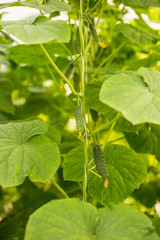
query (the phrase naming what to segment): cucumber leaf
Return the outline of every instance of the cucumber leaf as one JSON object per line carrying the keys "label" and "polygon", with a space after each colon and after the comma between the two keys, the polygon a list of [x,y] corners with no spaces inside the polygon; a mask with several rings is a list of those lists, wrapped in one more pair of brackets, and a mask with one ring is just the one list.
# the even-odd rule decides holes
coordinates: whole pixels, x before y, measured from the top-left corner
{"label": "cucumber leaf", "polygon": [[55,143],[49,138],[44,134],[47,133],[48,128],[47,124],[39,120],[32,120],[34,121],[22,122],[13,122],[6,124],[0,124],[0,166],[1,164],[0,172],[0,184],[6,187],[15,186],[21,184],[24,180],[26,176],[29,176],[30,180],[36,182],[47,182],[53,175],[57,170],[59,166],[60,162],[60,155],[59,150],[56,143]]}
{"label": "cucumber leaf", "polygon": [[52,240],[54,235],[54,239],[59,240],[78,240],[95,240],[93,239],[102,240],[136,240],[158,240],[159,238],[155,231],[149,218],[144,214],[140,212],[136,209],[122,204],[110,207],[102,208],[97,210],[94,206],[88,203],[82,202],[77,199],[65,199],[61,200],[54,200],[50,202],[43,206],[31,215],[26,229],[25,240],[31,240],[35,239],[44,240]]}

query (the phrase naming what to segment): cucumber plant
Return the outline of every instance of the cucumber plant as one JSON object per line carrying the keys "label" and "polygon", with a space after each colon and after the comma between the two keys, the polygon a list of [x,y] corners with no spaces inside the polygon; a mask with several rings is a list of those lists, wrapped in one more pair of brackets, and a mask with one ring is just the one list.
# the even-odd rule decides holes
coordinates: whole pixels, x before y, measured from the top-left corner
{"label": "cucumber plant", "polygon": [[[153,23],[160,23],[160,3],[156,0],[147,1],[141,0],[36,0],[17,1],[13,0],[0,3],[0,105],[0,240],[70,240],[75,239],[88,240],[92,239],[159,240],[160,219],[158,210],[160,199],[160,149],[160,101],[159,30],[153,27]],[[25,14],[27,8],[34,9],[38,15],[14,21],[6,19],[6,8],[14,9],[21,7]],[[136,16],[132,14],[134,9]]]}

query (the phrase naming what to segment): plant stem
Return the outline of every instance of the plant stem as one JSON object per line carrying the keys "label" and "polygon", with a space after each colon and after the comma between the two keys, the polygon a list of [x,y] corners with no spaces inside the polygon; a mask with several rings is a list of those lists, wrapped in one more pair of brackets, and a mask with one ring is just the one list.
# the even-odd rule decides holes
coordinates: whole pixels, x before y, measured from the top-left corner
{"label": "plant stem", "polygon": [[[83,10],[83,0],[80,0],[80,9],[79,26],[79,31],[81,47],[81,83],[82,101],[82,105],[84,116],[84,120],[85,118],[85,58],[84,43],[83,26],[83,16],[82,18]],[[85,130],[84,147],[84,155],[85,159],[84,164],[84,169],[85,173],[83,181],[83,200],[86,201],[87,201],[87,194],[86,190],[87,186],[87,178],[88,160],[88,138],[86,124],[86,119],[85,121]]]}
{"label": "plant stem", "polygon": [[41,43],[40,46],[42,49],[44,53],[53,67],[62,78],[69,86],[73,94],[77,96],[77,95],[81,95],[75,91],[72,85],[68,79],[66,77],[57,66],[52,59],[45,48]]}
{"label": "plant stem", "polygon": [[86,12],[85,11],[83,15],[86,16],[90,14],[96,10],[98,6],[101,2],[103,0],[99,0],[92,8],[88,10],[88,8]]}
{"label": "plant stem", "polygon": [[89,170],[89,171],[98,177],[102,179],[102,177],[98,174],[90,169]]}
{"label": "plant stem", "polygon": [[98,128],[97,128],[90,133],[89,136],[91,136],[101,131],[102,130],[106,129],[108,127],[113,123],[114,123],[117,118],[115,117],[114,119],[110,121]]}
{"label": "plant stem", "polygon": [[73,61],[73,59],[72,54],[68,48],[67,48],[65,44],[61,42],[62,43],[60,43],[62,47],[63,45],[63,47],[69,55]]}
{"label": "plant stem", "polygon": [[[104,9],[103,5],[104,1],[105,0],[103,0],[102,5],[102,7],[98,16],[97,23],[96,21],[95,29],[99,28],[98,27],[99,22]],[[93,37],[91,36],[90,40],[86,48],[86,52],[87,54],[91,46],[93,41]]]}
{"label": "plant stem", "polygon": [[96,77],[95,76],[104,64],[114,56],[126,43],[126,41],[124,42],[116,49],[106,58],[104,60],[97,68],[92,76],[92,77]]}
{"label": "plant stem", "polygon": [[106,136],[105,140],[102,146],[102,151],[105,147],[105,145],[106,145],[111,134],[118,120],[121,116],[121,113],[119,112],[114,120],[114,121],[111,126],[111,127],[108,132]]}
{"label": "plant stem", "polygon": [[58,86],[59,86],[59,85],[55,77],[50,68],[48,64],[46,65],[49,72],[53,80],[56,81]]}
{"label": "plant stem", "polygon": [[113,140],[106,143],[108,144],[120,141],[121,140],[125,139],[125,137],[120,137],[118,138]]}
{"label": "plant stem", "polygon": [[56,181],[52,178],[51,181],[52,183],[59,191],[65,198],[69,198],[69,197],[65,191],[58,185]]}

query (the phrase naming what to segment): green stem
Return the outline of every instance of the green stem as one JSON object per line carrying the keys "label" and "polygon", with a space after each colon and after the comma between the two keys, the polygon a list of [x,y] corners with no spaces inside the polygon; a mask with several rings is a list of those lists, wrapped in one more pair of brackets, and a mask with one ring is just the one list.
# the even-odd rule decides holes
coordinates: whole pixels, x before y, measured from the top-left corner
{"label": "green stem", "polygon": [[90,169],[89,170],[89,171],[98,177],[102,179],[102,177],[98,174]]}
{"label": "green stem", "polygon": [[[96,30],[98,27],[99,22],[104,9],[103,5],[104,1],[102,3],[102,7],[99,14],[98,13],[98,17],[95,27]],[[93,41],[93,37],[91,36],[90,40],[86,48],[86,52],[87,54],[91,46]]]}
{"label": "green stem", "polygon": [[84,12],[83,16],[87,16],[96,10],[98,6],[102,1],[103,0],[99,0],[91,9],[87,9],[86,12]]}
{"label": "green stem", "polygon": [[69,197],[65,191],[58,185],[56,181],[52,178],[51,181],[52,183],[59,191],[65,198],[69,198]]}
{"label": "green stem", "polygon": [[125,137],[120,137],[111,141],[107,142],[108,144],[120,141],[121,140],[125,139]]}
{"label": "green stem", "polygon": [[48,64],[46,65],[49,72],[53,80],[57,82],[58,86],[59,86],[58,82],[50,68]]}
{"label": "green stem", "polygon": [[124,42],[116,49],[105,59],[104,60],[97,68],[92,76],[92,77],[96,77],[95,76],[105,63],[111,59],[126,43],[126,41]]}
{"label": "green stem", "polygon": [[44,15],[42,11],[43,10],[39,10],[41,15],[44,16]]}
{"label": "green stem", "polygon": [[91,136],[105,129],[111,125],[113,123],[114,123],[117,118],[115,117],[114,119],[110,121],[98,128],[97,128],[90,133],[89,136]]}
{"label": "green stem", "polygon": [[102,151],[105,147],[105,145],[106,145],[111,134],[118,120],[121,116],[121,113],[119,112],[114,120],[114,121],[111,126],[111,127],[108,132],[105,138],[104,142],[102,146]]}
{"label": "green stem", "polygon": [[[80,9],[79,26],[79,31],[81,47],[81,83],[82,101],[82,105],[84,116],[84,120],[85,118],[85,76],[85,58],[84,43],[83,26],[83,16],[82,18],[83,10],[83,0],[80,0]],[[87,194],[86,190],[87,186],[87,178],[88,160],[88,138],[86,126],[86,120],[85,123],[85,135],[86,133],[84,140],[84,155],[85,159],[84,164],[84,169],[85,173],[83,181],[83,197],[84,201],[87,201]]]}
{"label": "green stem", "polygon": [[54,62],[50,56],[45,48],[41,43],[40,46],[42,49],[44,53],[53,67],[62,78],[69,86],[73,94],[77,96],[78,95],[80,94],[76,92],[73,87],[71,83],[70,82],[61,71]]}
{"label": "green stem", "polygon": [[72,54],[68,48],[67,49],[66,45],[61,42],[62,43],[60,43],[69,55],[73,61],[73,59]]}

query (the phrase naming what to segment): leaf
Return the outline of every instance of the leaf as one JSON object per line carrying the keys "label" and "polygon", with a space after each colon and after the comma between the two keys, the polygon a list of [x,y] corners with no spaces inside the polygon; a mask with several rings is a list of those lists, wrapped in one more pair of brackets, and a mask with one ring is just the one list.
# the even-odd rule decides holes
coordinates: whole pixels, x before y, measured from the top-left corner
{"label": "leaf", "polygon": [[10,3],[2,4],[0,4],[0,9],[8,7],[20,6],[24,6],[32,8],[35,8],[43,11],[47,13],[51,13],[57,11],[66,11],[70,12],[71,10],[70,6],[67,3],[61,2],[58,0],[47,0],[46,4],[42,5],[39,5],[37,0],[33,0],[31,1],[15,2],[14,1]]}
{"label": "leaf", "polygon": [[[134,124],[138,124],[148,122],[158,124],[160,123],[160,104],[159,106],[160,98],[160,89],[158,81],[158,75],[160,78],[160,73],[152,69],[139,68],[138,73],[145,76],[144,81],[138,74],[129,72],[130,73],[122,73],[114,75],[106,79],[103,84],[100,93],[100,101],[121,112],[125,118],[129,121]],[[147,73],[153,77],[150,80],[146,77]]]}
{"label": "leaf", "polygon": [[153,224],[155,227],[155,229],[157,233],[159,236],[160,238],[160,217],[158,218],[157,218],[153,220]]}
{"label": "leaf", "polygon": [[[31,214],[36,210],[46,203],[54,199],[55,197],[54,191],[52,191],[52,193],[48,191],[44,191],[44,189],[29,181],[29,179],[25,179],[27,180],[23,184],[16,188],[10,188],[3,190],[7,193],[11,191],[12,193],[13,198],[15,198],[18,193],[19,198],[16,202],[16,209],[18,209],[19,210],[10,216],[11,217],[6,218],[0,222],[0,226],[1,240],[24,240],[24,238],[25,228]],[[7,202],[4,199],[5,203],[6,203],[12,201],[11,199],[8,199]],[[1,198],[1,205],[2,209],[3,207],[2,201],[3,201]],[[13,203],[13,204],[15,208],[15,204]],[[3,192],[1,195],[2,196]]]}
{"label": "leaf", "polygon": [[[84,149],[83,145],[81,146],[79,146],[70,151],[65,157],[64,160],[64,171],[63,169],[64,180],[73,181],[83,181],[84,173],[84,164],[85,160],[84,153]],[[89,161],[93,158],[92,153],[92,149],[90,148],[88,148],[88,161]]]}
{"label": "leaf", "polygon": [[139,130],[143,127],[143,124],[135,125],[134,125],[130,122],[126,120],[126,119],[121,116],[118,120],[115,127],[115,130],[119,132],[130,132],[128,133],[133,132],[135,132]]}
{"label": "leaf", "polygon": [[5,79],[0,79],[0,110],[5,112],[13,114],[14,112],[14,107],[11,100],[11,95],[13,88],[13,84],[9,81]]}
{"label": "leaf", "polygon": [[112,118],[111,119],[115,117],[117,113],[112,109],[104,104],[100,101],[99,100],[99,94],[101,87],[101,83],[91,83],[93,84],[88,84],[86,87],[85,97],[86,105],[87,107],[97,111],[101,114],[107,113],[105,114],[110,118],[108,119]]}
{"label": "leaf", "polygon": [[125,146],[117,145],[113,144],[113,145],[109,144],[104,148],[104,153],[109,174],[108,181],[108,187],[104,189],[104,181],[91,173],[88,174],[88,191],[91,196],[103,205],[106,205],[110,203],[114,203],[123,202],[132,192],[136,188],[138,188],[141,183],[146,179],[147,175],[147,171],[146,166],[144,162],[134,151],[129,148]]}
{"label": "leaf", "polygon": [[47,124],[39,120],[34,120],[34,121],[4,124],[0,124],[0,166],[1,164],[0,173],[0,184],[6,187],[15,186],[21,184],[24,180],[27,175],[30,179],[35,182],[45,182],[49,180],[57,170],[59,166],[60,162],[60,156],[58,148],[56,144],[52,142],[49,138],[44,135],[48,129]]}
{"label": "leaf", "polygon": [[66,3],[65,2],[61,2],[58,0],[48,0],[45,2],[47,3],[43,5],[39,5],[37,0],[28,1],[22,2],[21,3],[22,5],[33,8],[36,8],[45,12],[50,13],[57,11],[65,11],[69,12],[71,11],[71,7]]}
{"label": "leaf", "polygon": [[139,130],[141,131],[134,133],[127,134],[129,133],[125,133],[125,136],[127,140],[130,145],[136,152],[141,153],[147,153],[155,155],[158,161],[160,161],[160,150],[159,152],[160,146],[160,137],[158,134],[159,131],[160,133],[160,126],[156,125],[152,125],[148,127],[146,126]]}
{"label": "leaf", "polygon": [[133,208],[129,206],[124,205],[120,205],[104,208],[98,210],[92,205],[88,203],[84,203],[77,199],[65,199],[61,200],[54,200],[48,203],[39,209],[31,216],[29,221],[27,225],[26,231],[25,240],[31,240],[35,239],[44,240],[52,240],[54,235],[54,239],[59,240],[78,240],[95,240],[93,239],[102,240],[136,240],[159,240],[158,236],[155,232],[151,221],[144,214]]}
{"label": "leaf", "polygon": [[116,25],[116,30],[121,32],[124,36],[136,43],[138,44],[145,45],[149,45],[156,44],[160,38],[156,35],[152,33],[139,28],[133,26],[129,24],[120,24]]}
{"label": "leaf", "polygon": [[59,131],[53,126],[49,126],[48,129],[47,134],[46,132],[46,136],[52,140],[54,142],[58,144],[59,144],[61,140],[61,136]]}
{"label": "leaf", "polygon": [[68,24],[61,20],[53,21],[48,19],[48,18],[42,16],[38,16],[33,22],[33,20],[21,21],[1,21],[0,24],[7,32],[13,35],[20,40],[27,44],[45,43],[56,39],[59,42],[69,42],[70,38],[70,29],[68,25]]}
{"label": "leaf", "polygon": [[154,7],[160,7],[160,3],[159,0],[123,0],[124,5],[125,5],[135,8],[145,8],[153,6]]}
{"label": "leaf", "polygon": [[[24,64],[31,65],[35,65],[35,61],[36,63],[36,65],[44,65],[49,64],[48,58],[44,55],[44,53],[39,45],[33,44],[34,45],[29,45],[21,44],[23,45],[19,45],[12,47],[8,48],[9,52],[9,59],[14,61],[18,64]],[[44,44],[45,49],[49,52],[50,55],[53,60],[55,59],[55,54],[57,54],[61,56],[67,56],[67,53],[63,47],[58,43],[52,43],[48,44]]]}

